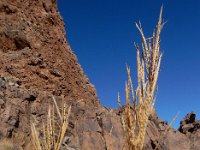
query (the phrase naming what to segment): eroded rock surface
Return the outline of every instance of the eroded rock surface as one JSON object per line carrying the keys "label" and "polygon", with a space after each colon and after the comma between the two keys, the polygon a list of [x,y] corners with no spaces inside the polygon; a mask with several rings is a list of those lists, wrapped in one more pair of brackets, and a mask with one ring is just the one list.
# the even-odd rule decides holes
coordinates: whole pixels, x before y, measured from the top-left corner
{"label": "eroded rock surface", "polygon": [[0,74],[6,76],[13,76],[19,79],[21,83],[27,88],[36,88],[40,90],[49,92],[57,96],[61,95],[75,97],[77,100],[82,99],[88,103],[86,104],[98,105],[95,89],[89,82],[88,78],[84,74],[75,56],[66,40],[63,22],[57,10],[56,2],[49,0],[1,0],[0,5],[0,53],[1,57],[0,62]]}

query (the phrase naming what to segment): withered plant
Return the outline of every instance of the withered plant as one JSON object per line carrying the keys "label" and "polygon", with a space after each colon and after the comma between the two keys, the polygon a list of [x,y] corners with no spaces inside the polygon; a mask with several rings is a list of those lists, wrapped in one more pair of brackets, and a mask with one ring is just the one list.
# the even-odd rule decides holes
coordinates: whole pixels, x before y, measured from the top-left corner
{"label": "withered plant", "polygon": [[[134,90],[131,77],[130,69],[127,65],[128,80],[126,84],[125,83],[126,104],[121,118],[126,138],[126,145],[124,145],[124,149],[135,150],[142,150],[143,148],[145,135],[149,117],[154,107],[155,101],[155,91],[157,88],[157,83],[160,67],[162,55],[160,51],[160,37],[161,31],[164,25],[162,18],[162,14],[163,8],[161,7],[159,18],[156,29],[150,38],[146,38],[143,32],[141,23],[135,25],[138,29],[141,36],[142,46],[142,51],[137,43],[135,43],[135,46],[137,54],[137,88]],[[118,102],[121,107],[120,97],[119,96]]]}
{"label": "withered plant", "polygon": [[[68,127],[68,120],[70,113],[71,109],[71,105],[67,110],[66,105],[63,101],[63,103],[61,107],[61,112],[54,97],[53,98],[54,104],[53,106],[49,106],[48,113],[48,114],[46,117],[46,123],[43,123],[42,136],[39,135],[39,131],[36,128],[34,123],[31,124],[32,138],[32,140],[36,150],[60,150],[62,142],[64,138],[66,131]],[[56,121],[55,116],[55,108],[59,118],[59,122]],[[60,128],[58,129],[58,131],[56,127]]]}

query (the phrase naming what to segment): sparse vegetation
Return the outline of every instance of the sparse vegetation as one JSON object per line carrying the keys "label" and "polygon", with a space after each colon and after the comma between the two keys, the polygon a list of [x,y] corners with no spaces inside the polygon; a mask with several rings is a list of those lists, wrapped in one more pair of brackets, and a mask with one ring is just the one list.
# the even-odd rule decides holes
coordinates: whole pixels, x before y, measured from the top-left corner
{"label": "sparse vegetation", "polygon": [[[51,108],[51,106],[49,106],[47,118],[45,125],[44,123],[43,126],[42,134],[41,136],[37,133],[39,133],[34,124],[34,123],[31,124],[32,138],[32,140],[34,144],[36,150],[60,150],[62,142],[64,138],[66,131],[68,127],[68,119],[70,114],[71,108],[71,106],[67,109],[63,99],[63,103],[61,107],[61,112],[54,97],[53,98],[54,104]],[[56,122],[55,117],[55,108],[60,121],[61,122]],[[57,130],[57,129],[58,126],[59,130]]]}
{"label": "sparse vegetation", "polygon": [[3,150],[11,150],[15,148],[13,147],[15,147],[13,142],[12,139],[4,139],[0,141],[0,149]]}
{"label": "sparse vegetation", "polygon": [[16,133],[18,134],[13,134],[12,137],[8,137],[0,139],[0,150],[22,150],[22,145],[23,145],[25,141],[24,139],[24,135],[20,133]]}
{"label": "sparse vegetation", "polygon": [[[160,51],[160,35],[164,24],[162,20],[162,12],[163,8],[161,6],[160,14],[156,30],[150,38],[146,38],[143,32],[141,24],[142,23],[136,24],[137,29],[138,29],[141,36],[142,42],[142,55],[138,44],[135,43],[135,46],[137,54],[137,87],[135,91],[133,88],[132,80],[131,78],[130,67],[127,66],[128,80],[125,85],[126,103],[124,111],[121,118],[126,138],[126,145],[124,145],[124,149],[135,150],[142,150],[143,148],[144,140],[146,132],[146,128],[148,123],[148,119],[154,106],[155,98],[154,94],[157,87],[157,82],[160,66],[162,55]],[[118,101],[119,105],[121,108],[120,98],[119,96]]]}
{"label": "sparse vegetation", "polygon": [[1,139],[0,142],[0,150],[23,150],[21,146],[20,147],[19,143],[16,142],[18,141],[16,141],[12,138],[3,138],[5,139]]}

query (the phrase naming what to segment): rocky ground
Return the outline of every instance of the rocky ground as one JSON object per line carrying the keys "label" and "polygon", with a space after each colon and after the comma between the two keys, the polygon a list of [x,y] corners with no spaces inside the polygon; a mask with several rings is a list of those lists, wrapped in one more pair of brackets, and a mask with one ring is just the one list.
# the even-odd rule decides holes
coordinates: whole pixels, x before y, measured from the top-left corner
{"label": "rocky ground", "polygon": [[[80,66],[75,55],[72,51],[66,39],[63,22],[57,9],[56,0],[1,0],[0,3],[0,98],[0,139],[7,138],[12,138],[17,150],[18,149],[32,150],[33,146],[30,142],[30,123],[35,122],[37,127],[41,127],[41,123],[45,118],[48,106],[52,101],[52,95],[60,104],[62,96],[67,103],[72,106],[72,112],[69,121],[69,128],[66,134],[62,149],[71,150],[104,150],[109,147],[112,150],[122,150],[124,143],[124,134],[120,118],[122,111],[121,109],[111,109],[101,106],[96,94],[95,88],[89,81]],[[157,149],[168,150],[198,150],[200,147],[200,121],[195,120],[195,113],[189,113],[181,122],[179,130],[171,129],[168,124],[160,119],[154,111],[150,117],[147,130],[144,149],[149,150]]]}

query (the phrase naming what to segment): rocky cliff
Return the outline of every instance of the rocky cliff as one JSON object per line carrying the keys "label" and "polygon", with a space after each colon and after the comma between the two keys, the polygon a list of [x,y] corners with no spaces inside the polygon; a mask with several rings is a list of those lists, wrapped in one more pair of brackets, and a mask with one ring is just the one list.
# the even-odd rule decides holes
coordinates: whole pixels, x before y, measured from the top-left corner
{"label": "rocky cliff", "polygon": [[[17,149],[21,149],[30,150],[34,148],[31,143],[30,130],[30,123],[34,121],[39,128],[47,113],[47,107],[52,101],[53,95],[60,104],[62,96],[66,103],[72,105],[72,112],[69,121],[69,128],[65,136],[62,149],[71,150],[91,150],[95,149],[102,150],[110,148],[112,150],[122,150],[125,142],[123,129],[120,118],[123,109],[111,109],[101,106],[96,94],[95,87],[91,84],[78,63],[76,56],[72,51],[66,39],[63,21],[57,9],[57,5],[56,0],[1,0],[0,3],[0,98],[0,139],[7,138],[11,138],[15,144]],[[167,123],[157,117],[155,110],[149,119],[148,129],[147,130],[144,149],[152,150],[153,149],[173,150],[175,149],[179,150],[186,149],[196,150],[200,148],[200,129],[200,122],[196,121],[194,113],[188,114],[185,119],[181,121],[180,129],[176,130],[169,127]]]}

